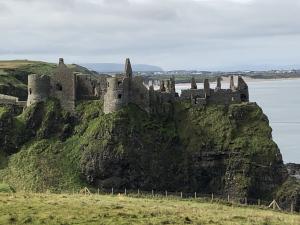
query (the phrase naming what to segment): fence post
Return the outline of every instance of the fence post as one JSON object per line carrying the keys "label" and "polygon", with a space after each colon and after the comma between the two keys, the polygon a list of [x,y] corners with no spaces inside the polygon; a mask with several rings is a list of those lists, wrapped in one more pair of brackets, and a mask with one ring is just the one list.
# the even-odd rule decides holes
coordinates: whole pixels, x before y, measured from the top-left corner
{"label": "fence post", "polygon": [[197,193],[195,191],[195,199],[197,199]]}
{"label": "fence post", "polygon": [[291,213],[295,212],[294,211],[294,205],[295,204],[291,203]]}
{"label": "fence post", "polygon": [[97,194],[99,195],[99,187],[97,190]]}
{"label": "fence post", "polygon": [[154,197],[154,190],[152,190],[152,197]]}
{"label": "fence post", "polygon": [[114,193],[114,189],[112,188],[111,194],[113,195]]}
{"label": "fence post", "polygon": [[245,197],[245,205],[247,205],[247,197]]}
{"label": "fence post", "polygon": [[125,187],[124,195],[125,193],[125,197],[127,195],[127,191]]}
{"label": "fence post", "polygon": [[227,200],[229,203],[230,201],[230,197],[228,193]]}
{"label": "fence post", "polygon": [[168,197],[168,193],[166,189],[165,193],[166,197]]}
{"label": "fence post", "polygon": [[260,207],[261,202],[260,198],[259,200],[258,198],[258,204]]}
{"label": "fence post", "polygon": [[180,197],[183,198],[183,193],[181,191]]}
{"label": "fence post", "polygon": [[211,196],[211,200],[213,203],[214,198],[214,194],[212,192]]}
{"label": "fence post", "polygon": [[138,188],[138,197],[140,194],[140,190]]}

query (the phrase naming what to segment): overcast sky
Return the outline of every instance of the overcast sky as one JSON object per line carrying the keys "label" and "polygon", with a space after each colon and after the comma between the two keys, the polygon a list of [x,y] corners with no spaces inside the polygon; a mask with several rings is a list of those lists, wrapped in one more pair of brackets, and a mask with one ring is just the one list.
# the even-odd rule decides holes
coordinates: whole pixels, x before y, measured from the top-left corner
{"label": "overcast sky", "polygon": [[0,0],[0,59],[35,59],[51,61],[56,61],[60,57],[64,57],[66,62],[70,63],[103,62],[123,62],[126,57],[130,57],[133,63],[144,63],[157,65],[167,69],[184,69],[225,70],[300,67],[300,0]]}

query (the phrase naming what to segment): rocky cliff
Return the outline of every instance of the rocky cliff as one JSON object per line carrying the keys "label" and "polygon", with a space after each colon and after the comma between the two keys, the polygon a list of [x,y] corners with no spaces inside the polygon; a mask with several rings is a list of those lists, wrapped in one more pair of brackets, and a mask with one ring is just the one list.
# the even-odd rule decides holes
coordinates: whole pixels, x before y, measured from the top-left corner
{"label": "rocky cliff", "polygon": [[[287,181],[288,174],[277,145],[273,142],[267,117],[263,113],[260,107],[253,103],[232,105],[228,107],[222,106],[208,106],[204,108],[196,108],[187,103],[176,103],[173,108],[173,113],[167,115],[151,116],[134,105],[129,106],[116,113],[103,115],[101,101],[81,102],[76,109],[76,115],[71,115],[62,110],[58,101],[53,99],[45,103],[40,103],[28,108],[21,114],[17,116],[8,109],[2,107],[0,115],[0,138],[3,144],[0,148],[0,182],[8,183],[16,190],[22,189],[35,191],[56,190],[67,190],[85,185],[103,188],[120,188],[148,190],[161,190],[225,194],[229,194],[234,197],[242,197],[266,199],[271,199],[279,190],[283,193],[291,184],[281,185],[285,182],[291,182],[298,187],[294,181]],[[293,199],[281,198],[287,206],[291,200],[300,197],[296,195]]]}

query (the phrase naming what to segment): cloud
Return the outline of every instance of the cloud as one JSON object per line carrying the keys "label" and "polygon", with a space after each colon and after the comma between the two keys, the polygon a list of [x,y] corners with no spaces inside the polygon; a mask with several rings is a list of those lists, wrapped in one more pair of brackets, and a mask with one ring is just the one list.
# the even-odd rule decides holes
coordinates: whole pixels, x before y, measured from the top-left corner
{"label": "cloud", "polygon": [[248,64],[269,63],[273,65],[279,62],[286,62],[293,64],[298,60],[300,28],[299,18],[300,2],[296,0],[163,0],[88,0],[84,1],[76,0],[12,0],[8,1],[0,0],[0,26],[2,31],[0,38],[1,43],[6,43],[0,45],[0,58],[14,58],[18,57],[51,60],[63,56],[71,61],[82,62],[118,62],[128,56],[138,63],[146,63],[157,64],[165,68],[186,68],[211,69],[236,68]]}

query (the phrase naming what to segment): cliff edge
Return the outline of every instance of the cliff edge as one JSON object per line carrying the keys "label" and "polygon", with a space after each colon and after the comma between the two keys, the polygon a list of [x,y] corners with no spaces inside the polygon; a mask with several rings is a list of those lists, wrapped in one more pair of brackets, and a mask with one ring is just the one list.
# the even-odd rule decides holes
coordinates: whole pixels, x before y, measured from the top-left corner
{"label": "cliff edge", "polygon": [[[77,104],[75,116],[64,111],[56,99],[51,99],[47,101],[35,104],[29,107],[21,114],[17,116],[9,108],[1,107],[0,124],[2,145],[0,149],[0,181],[8,184],[17,190],[43,191],[50,190],[54,191],[69,190],[86,185],[97,188],[109,189],[113,187],[117,189],[125,188],[129,189],[183,191],[187,192],[212,193],[240,198],[244,197],[270,200],[276,195],[284,182],[289,182],[286,168],[283,163],[281,154],[277,146],[272,139],[271,130],[268,120],[259,106],[254,103],[233,104],[229,106],[212,105],[204,107],[194,107],[190,103],[182,102],[175,103],[171,114],[158,116],[152,116],[135,105],[131,104],[115,113],[103,114],[103,101],[85,101]],[[299,195],[291,199],[283,198],[287,206],[290,201],[299,202]]]}

